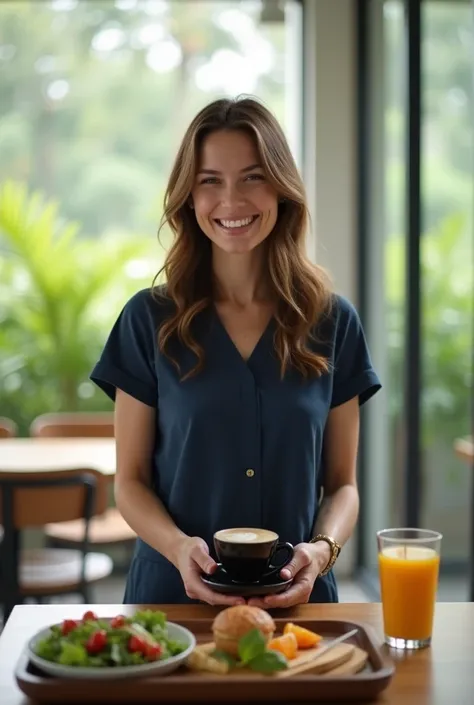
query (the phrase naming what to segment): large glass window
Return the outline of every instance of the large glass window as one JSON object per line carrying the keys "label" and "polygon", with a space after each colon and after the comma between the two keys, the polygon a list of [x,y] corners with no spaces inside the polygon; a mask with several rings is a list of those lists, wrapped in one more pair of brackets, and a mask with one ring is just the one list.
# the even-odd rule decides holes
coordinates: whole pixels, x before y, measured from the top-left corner
{"label": "large glass window", "polygon": [[287,14],[268,16],[261,2],[172,0],[5,0],[0,5],[0,70],[2,75],[0,109],[0,179],[15,178],[60,200],[63,217],[79,220],[84,233],[96,237],[118,229],[142,232],[155,228],[167,176],[178,143],[191,117],[206,103],[218,97],[248,93],[258,95],[272,109],[291,134],[295,149],[294,123],[298,120],[287,104],[291,85],[298,81],[293,55],[299,51],[289,40],[288,19],[294,15],[293,3],[287,3]]}
{"label": "large glass window", "polygon": [[[472,186],[474,157],[472,122],[473,106],[472,58],[474,47],[472,5],[468,2],[423,1],[422,5],[422,78],[421,205],[422,221],[421,244],[421,463],[422,493],[419,524],[443,532],[443,569],[446,575],[458,566],[466,569],[470,548],[470,472],[453,453],[453,442],[472,428],[470,413],[473,386],[472,369],[474,261],[473,224],[474,203]],[[371,2],[371,56],[370,79],[372,135],[371,189],[367,197],[371,219],[366,267],[368,328],[377,363],[382,372],[385,389],[368,425],[367,490],[368,512],[365,536],[367,563],[375,569],[374,531],[383,526],[400,524],[404,519],[405,452],[404,445],[405,320],[407,297],[405,282],[406,232],[406,97],[407,81],[405,57],[406,46],[405,3],[397,0]],[[455,600],[458,592],[441,593]],[[459,591],[459,599],[466,599],[465,587]]]}
{"label": "large glass window", "polygon": [[[248,0],[3,0],[0,4],[0,390],[2,413],[15,419],[24,431],[34,415],[47,411],[102,408],[107,402],[86,380],[103,343],[106,332],[129,294],[148,284],[164,258],[155,240],[166,182],[178,143],[189,121],[202,106],[218,97],[251,94],[258,96],[277,116],[286,131],[296,159],[300,162],[300,97],[301,4],[296,0],[279,3]],[[36,200],[36,192],[43,194],[44,201]]]}
{"label": "large glass window", "polygon": [[474,213],[473,171],[474,159],[472,119],[473,113],[473,74],[474,36],[472,3],[447,1],[422,3],[423,39],[422,47],[423,77],[422,211],[423,215],[423,232],[421,250],[422,275],[423,363],[422,409],[423,489],[420,518],[423,525],[437,527],[443,534],[443,552],[447,563],[466,562],[470,548],[470,490],[472,479],[469,468],[453,455],[453,441],[458,437],[467,435],[472,427],[470,416],[473,385],[472,372],[474,261],[473,217]]}

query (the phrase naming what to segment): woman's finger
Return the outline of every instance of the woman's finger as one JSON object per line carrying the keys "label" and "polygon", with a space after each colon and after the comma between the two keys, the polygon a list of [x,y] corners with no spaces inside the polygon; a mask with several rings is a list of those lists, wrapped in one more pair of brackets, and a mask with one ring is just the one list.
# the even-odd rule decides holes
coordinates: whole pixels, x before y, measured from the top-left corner
{"label": "woman's finger", "polygon": [[264,602],[264,598],[263,598],[253,597],[255,598],[250,598],[247,603],[251,606],[259,607],[263,609],[267,608],[269,606]]}
{"label": "woman's finger", "polygon": [[214,596],[214,602],[212,603],[214,606],[221,605],[231,606],[238,605],[242,605],[246,604],[246,600],[242,597],[235,596],[231,595],[225,595],[217,593],[211,591]]}
{"label": "woman's finger", "polygon": [[306,603],[309,599],[314,582],[308,569],[303,569],[293,583],[285,592],[275,595],[269,595],[261,599],[256,598],[256,602],[252,599],[249,604],[261,607],[265,609],[274,608],[283,608]]}
{"label": "woman's finger", "polygon": [[185,586],[187,595],[193,599],[197,599],[212,605],[225,605],[229,606],[243,604],[246,602],[244,598],[240,596],[220,594],[212,590],[203,583],[198,575],[194,574],[188,578],[188,580]]}
{"label": "woman's finger", "polygon": [[217,569],[217,564],[209,554],[208,546],[203,542],[198,542],[191,548],[190,557],[197,565],[201,571],[207,574],[213,573]]}
{"label": "woman's finger", "polygon": [[223,605],[227,606],[242,605],[246,603],[244,598],[232,595],[225,595],[213,591],[208,588],[204,587],[204,589],[200,588],[194,591],[195,595],[194,599],[200,600],[210,605],[214,606]]}
{"label": "woman's finger", "polygon": [[295,584],[282,593],[275,595],[270,595],[259,598],[253,598],[249,599],[248,604],[252,606],[260,607],[266,609],[276,607],[286,607],[299,604],[304,601],[303,597],[306,591],[305,586],[300,586],[297,582]]}
{"label": "woman's finger", "polygon": [[305,584],[296,583],[286,591],[282,593],[265,597],[263,601],[263,606],[265,609],[276,608],[285,608],[305,603],[308,601],[309,593]]}
{"label": "woman's finger", "polygon": [[279,572],[282,579],[288,580],[295,577],[300,571],[311,564],[312,558],[310,552],[303,546],[300,545],[295,547],[295,552],[291,561]]}

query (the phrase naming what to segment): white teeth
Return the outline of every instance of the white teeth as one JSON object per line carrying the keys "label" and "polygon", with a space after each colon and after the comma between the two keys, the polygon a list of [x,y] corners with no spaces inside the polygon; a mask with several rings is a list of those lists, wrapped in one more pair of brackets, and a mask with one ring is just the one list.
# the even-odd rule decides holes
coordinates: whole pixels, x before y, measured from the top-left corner
{"label": "white teeth", "polygon": [[238,220],[217,220],[221,225],[226,228],[237,228],[244,227],[251,224],[255,217],[253,216],[244,219]]}

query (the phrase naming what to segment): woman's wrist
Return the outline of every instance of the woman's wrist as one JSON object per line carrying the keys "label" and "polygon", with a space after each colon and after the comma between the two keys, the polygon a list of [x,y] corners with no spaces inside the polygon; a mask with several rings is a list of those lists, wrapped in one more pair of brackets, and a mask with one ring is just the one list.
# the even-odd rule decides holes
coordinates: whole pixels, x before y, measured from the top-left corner
{"label": "woman's wrist", "polygon": [[176,567],[178,567],[179,559],[184,547],[186,542],[190,537],[179,529],[176,529],[176,533],[167,544],[169,548],[167,549],[165,557]]}
{"label": "woman's wrist", "polygon": [[329,544],[324,541],[317,541],[319,542],[309,544],[312,554],[313,558],[313,562],[318,565],[318,573],[322,572],[328,564],[331,558],[332,553]]}

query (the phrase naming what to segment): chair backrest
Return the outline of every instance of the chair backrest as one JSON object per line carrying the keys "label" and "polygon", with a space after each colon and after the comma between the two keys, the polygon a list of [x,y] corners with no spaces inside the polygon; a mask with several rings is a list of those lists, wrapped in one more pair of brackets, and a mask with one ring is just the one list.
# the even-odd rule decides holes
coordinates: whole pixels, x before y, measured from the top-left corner
{"label": "chair backrest", "polygon": [[114,416],[112,412],[108,413],[90,412],[77,412],[73,413],[49,413],[38,416],[32,423],[30,429],[30,435],[34,437],[52,438],[91,437],[96,437],[107,438],[114,437]]}
{"label": "chair backrest", "polygon": [[[31,527],[39,527],[51,522],[57,522],[87,518],[85,513],[88,508],[89,518],[106,510],[107,504],[106,486],[100,473],[94,470],[78,468],[74,470],[31,473],[0,473],[0,523],[11,523],[11,529],[20,530]],[[5,513],[9,516],[10,522],[6,521]],[[89,501],[93,503],[88,507]]]}
{"label": "chair backrest", "polygon": [[8,418],[4,417],[0,417],[0,439],[12,438],[18,435],[18,428],[15,422]]}

